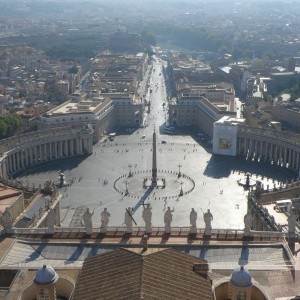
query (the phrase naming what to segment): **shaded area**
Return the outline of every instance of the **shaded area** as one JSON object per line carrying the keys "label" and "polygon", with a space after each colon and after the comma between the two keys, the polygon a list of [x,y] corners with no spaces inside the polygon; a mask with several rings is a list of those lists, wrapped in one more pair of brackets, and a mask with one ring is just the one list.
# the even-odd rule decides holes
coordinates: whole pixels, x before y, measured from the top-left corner
{"label": "shaded area", "polygon": [[18,272],[18,270],[9,270],[1,269],[0,272],[0,288],[1,290],[5,290],[10,288],[10,286],[14,280]]}
{"label": "shaded area", "polygon": [[254,173],[264,177],[270,178],[281,181],[290,180],[296,177],[295,173],[289,169],[276,167],[271,165],[267,163],[250,161],[240,157],[234,157],[218,155],[212,155],[208,162],[203,174],[206,176],[219,179],[220,178],[229,177],[232,172],[245,173]]}
{"label": "shaded area", "polygon": [[[207,245],[178,245],[174,247],[179,251],[202,259],[206,259],[213,269],[230,269],[234,268],[239,264],[247,265],[249,269],[254,268],[262,269],[269,268],[288,269],[291,263],[282,245],[249,245],[245,246],[241,245]],[[93,256],[107,252],[119,248],[121,245],[111,244],[87,244],[83,242],[80,244],[47,243],[37,244],[28,242],[16,243],[13,248],[19,245],[27,245],[32,247],[32,253],[26,260],[26,264],[38,260],[41,256],[46,260],[63,260],[67,262],[76,261],[82,261],[87,257]],[[11,265],[13,260],[13,264],[18,264],[23,262],[21,252],[18,257],[10,258],[9,253],[2,263],[4,266],[6,261],[10,261]],[[133,247],[140,248],[142,245],[122,244],[122,247]],[[170,245],[164,244],[167,239],[166,235],[162,240],[161,247],[170,247]],[[158,247],[155,245],[147,244],[151,247]]]}
{"label": "shaded area", "polygon": [[63,173],[67,171],[75,168],[79,166],[86,158],[85,154],[84,156],[67,158],[62,159],[53,161],[51,161],[44,163],[32,168],[28,168],[24,171],[18,173],[14,175],[14,179],[15,178],[23,176],[37,174],[45,172],[53,171],[57,171],[57,173],[63,172]]}

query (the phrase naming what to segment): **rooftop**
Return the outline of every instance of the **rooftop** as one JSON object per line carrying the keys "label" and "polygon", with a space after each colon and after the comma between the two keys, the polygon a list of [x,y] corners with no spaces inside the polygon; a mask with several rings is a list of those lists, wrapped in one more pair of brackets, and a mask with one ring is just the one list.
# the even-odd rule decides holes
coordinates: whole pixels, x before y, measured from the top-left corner
{"label": "rooftop", "polygon": [[193,269],[194,264],[204,262],[202,259],[196,258],[172,249],[166,249],[157,251],[152,251],[149,255],[147,250],[144,252],[132,251],[129,249],[119,249],[114,251],[86,259],[83,265],[82,270],[78,278],[73,298],[73,300],[90,299],[163,299],[213,299],[213,296],[210,281],[196,273]]}

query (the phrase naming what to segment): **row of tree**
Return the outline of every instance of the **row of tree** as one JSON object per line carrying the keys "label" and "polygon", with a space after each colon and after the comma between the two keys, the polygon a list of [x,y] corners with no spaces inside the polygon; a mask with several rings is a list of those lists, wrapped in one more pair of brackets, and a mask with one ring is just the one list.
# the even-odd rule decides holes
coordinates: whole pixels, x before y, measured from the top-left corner
{"label": "row of tree", "polygon": [[17,115],[9,115],[7,116],[0,116],[0,139],[6,138],[11,136],[21,127],[23,123],[21,117]]}

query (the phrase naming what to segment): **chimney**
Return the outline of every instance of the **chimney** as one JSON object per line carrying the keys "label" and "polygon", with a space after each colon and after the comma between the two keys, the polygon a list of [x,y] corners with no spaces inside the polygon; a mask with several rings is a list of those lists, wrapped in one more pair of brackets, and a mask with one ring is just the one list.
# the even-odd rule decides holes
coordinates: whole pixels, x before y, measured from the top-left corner
{"label": "chimney", "polygon": [[195,272],[206,279],[208,279],[209,275],[208,277],[209,266],[208,263],[204,262],[202,263],[198,263],[193,265],[193,271]]}

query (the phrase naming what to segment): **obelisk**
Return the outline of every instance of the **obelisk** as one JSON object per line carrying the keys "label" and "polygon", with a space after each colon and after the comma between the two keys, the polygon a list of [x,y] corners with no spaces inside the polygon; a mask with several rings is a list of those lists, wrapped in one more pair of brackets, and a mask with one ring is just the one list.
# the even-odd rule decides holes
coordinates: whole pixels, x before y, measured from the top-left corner
{"label": "obelisk", "polygon": [[157,165],[156,148],[156,135],[155,130],[154,128],[153,137],[153,143],[152,147],[153,151],[152,160],[152,172],[151,185],[152,187],[156,187],[157,185]]}

